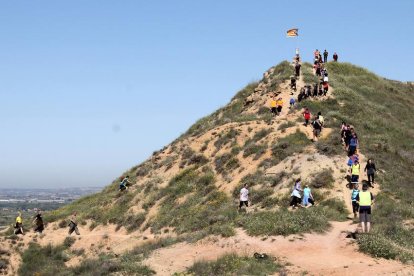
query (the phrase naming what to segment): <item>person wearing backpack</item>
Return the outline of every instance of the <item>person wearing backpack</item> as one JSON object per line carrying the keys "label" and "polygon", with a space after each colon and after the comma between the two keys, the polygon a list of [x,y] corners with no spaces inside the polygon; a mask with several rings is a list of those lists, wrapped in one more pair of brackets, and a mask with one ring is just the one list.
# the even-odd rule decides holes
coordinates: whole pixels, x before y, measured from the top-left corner
{"label": "person wearing backpack", "polygon": [[354,161],[351,167],[351,183],[358,183],[359,179],[360,171],[360,165],[358,160],[354,160]]}
{"label": "person wearing backpack", "polygon": [[312,141],[318,141],[318,138],[320,134],[322,129],[322,125],[320,121],[317,116],[314,119],[313,123],[312,121],[313,133],[313,137]]}
{"label": "person wearing backpack", "polygon": [[355,219],[357,216],[357,214],[359,210],[359,205],[357,201],[357,197],[359,193],[358,184],[355,183],[353,186],[352,192],[351,194],[352,206],[354,217]]}
{"label": "person wearing backpack", "polygon": [[364,233],[368,233],[370,232],[371,214],[371,206],[373,205],[374,201],[374,197],[372,193],[368,191],[368,184],[364,182],[363,186],[362,191],[359,192],[356,198],[356,201],[359,205],[359,215],[362,231]]}
{"label": "person wearing backpack", "polygon": [[324,126],[324,118],[321,113],[322,112],[318,112],[318,115],[317,115],[322,127]]}
{"label": "person wearing backpack", "polygon": [[311,114],[308,108],[306,106],[305,109],[303,113],[303,116],[305,120],[305,124],[303,125],[308,126],[310,118],[311,118]]}
{"label": "person wearing backpack", "polygon": [[369,184],[372,188],[374,187],[373,185],[375,182],[375,174],[376,170],[375,163],[371,160],[373,159],[368,159],[367,163],[364,169],[364,171],[365,173],[366,171]]}

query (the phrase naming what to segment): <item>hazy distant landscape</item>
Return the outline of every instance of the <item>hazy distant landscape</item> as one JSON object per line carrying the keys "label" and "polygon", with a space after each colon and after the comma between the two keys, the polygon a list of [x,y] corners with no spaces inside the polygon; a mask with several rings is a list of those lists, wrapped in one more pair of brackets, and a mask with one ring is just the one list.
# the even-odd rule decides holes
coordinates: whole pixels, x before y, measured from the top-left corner
{"label": "hazy distant landscape", "polygon": [[17,213],[17,211],[21,211],[25,219],[27,219],[34,216],[35,212],[39,209],[44,211],[56,209],[74,201],[80,197],[98,192],[103,189],[100,187],[88,187],[84,188],[69,188],[47,189],[0,189],[0,229],[5,227],[13,223]]}

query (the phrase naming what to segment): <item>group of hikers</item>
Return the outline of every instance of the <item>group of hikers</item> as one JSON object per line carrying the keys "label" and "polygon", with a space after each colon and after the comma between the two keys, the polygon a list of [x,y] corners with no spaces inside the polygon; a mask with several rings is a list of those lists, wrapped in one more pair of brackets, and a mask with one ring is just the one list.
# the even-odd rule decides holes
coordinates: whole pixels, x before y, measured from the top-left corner
{"label": "group of hikers", "polygon": [[[38,233],[42,233],[44,229],[44,224],[42,214],[40,210],[38,210],[32,222],[32,223],[34,226],[34,232]],[[15,228],[14,232],[17,236],[19,234],[24,235],[23,222],[22,213],[20,212],[18,212],[18,216],[16,218],[14,228]]]}
{"label": "group of hikers", "polygon": [[[42,234],[45,228],[45,225],[43,219],[41,210],[37,210],[36,216],[35,214],[32,224],[34,225],[34,227],[33,231],[36,233]],[[14,228],[15,228],[14,233],[14,234],[19,235],[24,235],[23,222],[22,213],[18,211],[18,214],[16,218]],[[74,212],[69,221],[69,230],[68,234],[70,235],[74,232],[78,235],[80,235],[77,225],[76,218],[78,213]]]}
{"label": "group of hikers", "polygon": [[[347,177],[351,188],[352,188],[351,197],[353,213],[356,219],[359,213],[359,216],[362,232],[366,233],[370,232],[371,226],[371,207],[374,202],[374,197],[372,193],[368,191],[369,187],[374,187],[376,168],[374,161],[370,158],[368,159],[364,169],[364,171],[367,175],[367,181],[360,181],[361,166],[359,160],[359,156],[358,152],[359,144],[358,136],[353,126],[350,125],[345,122],[342,122],[340,132],[341,130],[341,141],[347,153],[348,159],[347,165],[349,169]],[[362,192],[359,188],[359,183],[362,182]]]}

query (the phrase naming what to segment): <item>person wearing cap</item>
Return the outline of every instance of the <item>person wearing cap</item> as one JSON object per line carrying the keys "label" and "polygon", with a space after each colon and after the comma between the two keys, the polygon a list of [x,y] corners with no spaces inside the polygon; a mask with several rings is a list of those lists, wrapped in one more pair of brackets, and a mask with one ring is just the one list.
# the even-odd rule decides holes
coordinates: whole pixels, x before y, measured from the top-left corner
{"label": "person wearing cap", "polygon": [[362,231],[364,233],[368,233],[370,232],[371,224],[370,226],[371,220],[371,207],[374,202],[374,198],[373,194],[369,191],[368,190],[368,184],[364,183],[362,188],[362,192],[361,190],[356,197],[356,201],[359,205],[359,215]]}

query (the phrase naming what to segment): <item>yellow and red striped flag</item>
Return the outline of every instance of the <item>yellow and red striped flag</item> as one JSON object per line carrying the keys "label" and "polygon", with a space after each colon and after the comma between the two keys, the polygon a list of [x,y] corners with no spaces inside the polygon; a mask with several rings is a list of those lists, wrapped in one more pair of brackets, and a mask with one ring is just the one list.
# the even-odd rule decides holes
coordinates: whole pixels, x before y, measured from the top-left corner
{"label": "yellow and red striped flag", "polygon": [[298,36],[298,29],[296,28],[292,29],[289,29],[287,32],[287,37],[294,37]]}

